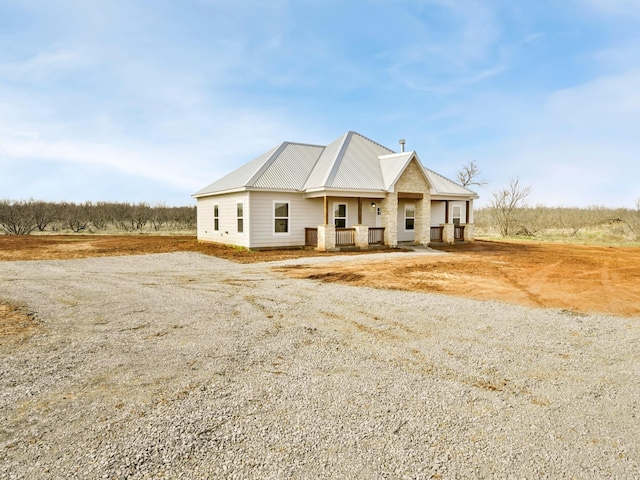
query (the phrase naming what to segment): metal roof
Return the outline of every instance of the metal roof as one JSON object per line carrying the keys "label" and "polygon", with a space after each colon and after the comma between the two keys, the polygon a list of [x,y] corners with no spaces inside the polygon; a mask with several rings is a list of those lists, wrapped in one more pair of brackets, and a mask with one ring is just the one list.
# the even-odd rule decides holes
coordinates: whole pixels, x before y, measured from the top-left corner
{"label": "metal roof", "polygon": [[478,197],[477,193],[467,188],[460,185],[436,172],[425,167],[423,168],[432,187],[432,194],[443,195],[454,195],[469,196],[477,198]]}
{"label": "metal roof", "polygon": [[390,190],[406,167],[413,156],[415,152],[403,152],[378,157],[380,167],[384,181],[384,190]]}
{"label": "metal roof", "polygon": [[264,170],[260,172],[256,179],[249,185],[257,188],[295,190],[302,190],[308,177],[325,147],[320,146],[286,143],[283,149],[272,156],[273,157]]}
{"label": "metal roof", "polygon": [[326,186],[332,188],[366,190],[385,190],[382,173],[379,164],[378,157],[392,152],[392,151],[354,132],[349,132],[340,156],[336,161],[336,167]]}
{"label": "metal roof", "polygon": [[[415,152],[395,153],[391,150],[355,132],[349,131],[327,146],[312,145],[289,142],[285,142],[195,193],[194,197],[214,195],[236,190],[251,189],[290,190],[297,191],[346,190],[386,192],[390,190],[413,158],[422,165]],[[431,194],[478,197],[475,193],[436,173],[423,167],[427,179],[433,188]]]}

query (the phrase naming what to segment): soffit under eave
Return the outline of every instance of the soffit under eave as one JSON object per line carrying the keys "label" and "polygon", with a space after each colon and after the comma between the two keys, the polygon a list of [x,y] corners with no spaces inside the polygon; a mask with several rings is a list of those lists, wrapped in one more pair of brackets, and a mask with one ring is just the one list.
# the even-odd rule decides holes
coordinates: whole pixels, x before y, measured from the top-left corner
{"label": "soffit under eave", "polygon": [[432,200],[442,200],[440,201],[449,200],[453,201],[462,200],[472,200],[479,199],[479,195],[475,194],[476,195],[454,194],[432,194],[431,197]]}
{"label": "soffit under eave", "polygon": [[238,193],[242,192],[249,191],[250,189],[246,187],[238,187],[240,188],[231,189],[223,191],[219,191],[199,194],[191,194],[192,198],[197,198],[195,199],[215,196],[217,196],[234,193]]}
{"label": "soffit under eave", "polygon": [[383,191],[364,191],[342,190],[333,189],[329,190],[322,189],[320,190],[308,191],[304,192],[304,198],[321,198],[326,196],[329,197],[370,198],[382,199],[386,198],[387,192]]}

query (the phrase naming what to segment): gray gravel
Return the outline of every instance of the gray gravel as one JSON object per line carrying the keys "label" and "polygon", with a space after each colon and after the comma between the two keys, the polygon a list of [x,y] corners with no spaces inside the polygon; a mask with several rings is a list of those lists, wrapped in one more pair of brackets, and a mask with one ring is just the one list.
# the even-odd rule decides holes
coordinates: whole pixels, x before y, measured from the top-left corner
{"label": "gray gravel", "polygon": [[537,309],[428,294],[380,290],[291,279],[272,272],[269,264],[240,265],[195,253],[170,254],[74,260],[0,263],[0,299],[23,303],[42,322],[39,332],[21,345],[4,340],[0,347],[0,478],[270,478],[640,478],[640,320]]}

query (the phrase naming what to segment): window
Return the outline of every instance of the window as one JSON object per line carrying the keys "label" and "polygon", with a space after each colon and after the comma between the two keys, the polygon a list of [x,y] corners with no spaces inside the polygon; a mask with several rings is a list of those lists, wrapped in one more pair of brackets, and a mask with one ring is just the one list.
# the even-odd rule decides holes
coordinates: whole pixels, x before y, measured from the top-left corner
{"label": "window", "polygon": [[336,228],[346,228],[347,220],[347,204],[334,204],[334,223]]}
{"label": "window", "polygon": [[216,205],[214,205],[214,231],[219,231],[219,207],[216,203]]}
{"label": "window", "polygon": [[405,231],[413,231],[415,228],[415,204],[405,204]]}
{"label": "window", "polygon": [[239,202],[241,203],[237,203],[237,232],[239,233],[243,233],[243,203]]}
{"label": "window", "polygon": [[289,202],[274,202],[274,233],[289,233]]}
{"label": "window", "polygon": [[460,226],[461,222],[461,206],[459,205],[454,205],[452,211],[453,224],[456,226]]}

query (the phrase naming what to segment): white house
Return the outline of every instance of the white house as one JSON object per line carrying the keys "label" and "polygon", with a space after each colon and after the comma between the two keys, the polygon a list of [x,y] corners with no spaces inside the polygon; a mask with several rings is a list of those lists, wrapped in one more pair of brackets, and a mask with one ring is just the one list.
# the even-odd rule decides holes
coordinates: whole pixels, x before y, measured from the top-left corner
{"label": "white house", "polygon": [[397,153],[351,130],[327,146],[285,142],[192,195],[197,201],[197,235],[199,240],[253,248],[315,246],[321,250],[349,247],[367,248],[377,244],[393,247],[405,242],[427,245],[431,242],[451,242],[473,239],[473,200],[479,198],[476,193],[424,167],[414,151]]}

